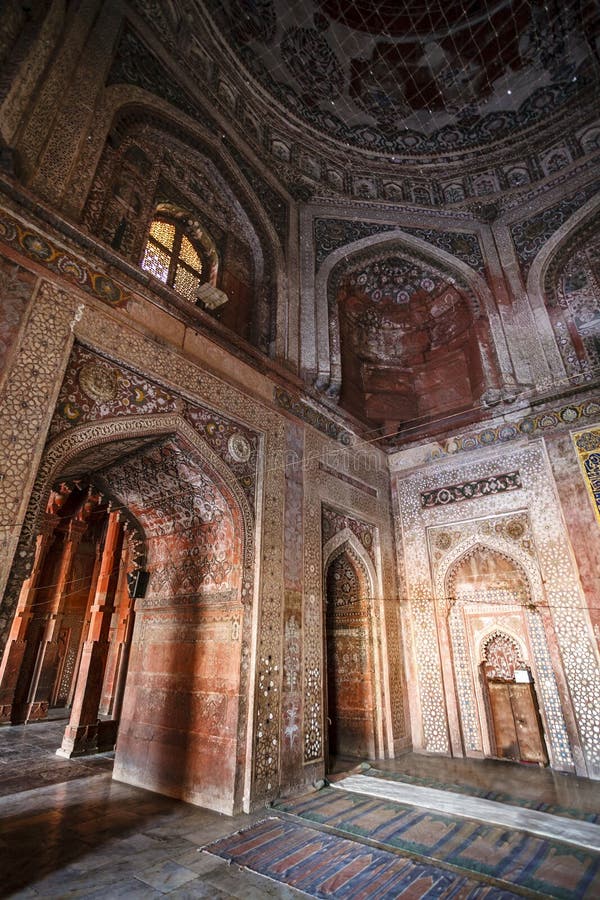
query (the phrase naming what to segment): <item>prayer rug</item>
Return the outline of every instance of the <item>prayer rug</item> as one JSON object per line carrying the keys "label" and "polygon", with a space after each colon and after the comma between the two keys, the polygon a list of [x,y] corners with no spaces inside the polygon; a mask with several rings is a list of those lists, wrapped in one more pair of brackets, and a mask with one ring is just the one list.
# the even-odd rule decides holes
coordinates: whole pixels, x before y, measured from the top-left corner
{"label": "prayer rug", "polygon": [[422,900],[515,900],[516,894],[462,875],[333,835],[319,832],[305,825],[270,817],[242,831],[208,845],[204,850],[318,898],[335,898],[351,900],[393,900],[400,898]]}
{"label": "prayer rug", "polygon": [[512,829],[401,804],[396,802],[370,798],[325,787],[317,793],[276,803],[275,808],[313,822],[329,826],[351,837],[370,839],[384,846],[414,854],[432,863],[441,862],[457,867],[466,872],[476,873],[553,898],[597,900],[600,895],[600,854]]}

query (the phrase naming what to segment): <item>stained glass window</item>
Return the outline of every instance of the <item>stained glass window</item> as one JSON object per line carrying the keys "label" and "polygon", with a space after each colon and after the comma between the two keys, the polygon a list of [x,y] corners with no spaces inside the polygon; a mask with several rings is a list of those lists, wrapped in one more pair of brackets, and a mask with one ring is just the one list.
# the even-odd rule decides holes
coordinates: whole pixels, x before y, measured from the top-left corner
{"label": "stained glass window", "polygon": [[191,302],[195,301],[195,292],[202,279],[203,267],[203,260],[189,239],[177,225],[161,219],[155,219],[151,225],[141,267],[156,278],[174,289]]}

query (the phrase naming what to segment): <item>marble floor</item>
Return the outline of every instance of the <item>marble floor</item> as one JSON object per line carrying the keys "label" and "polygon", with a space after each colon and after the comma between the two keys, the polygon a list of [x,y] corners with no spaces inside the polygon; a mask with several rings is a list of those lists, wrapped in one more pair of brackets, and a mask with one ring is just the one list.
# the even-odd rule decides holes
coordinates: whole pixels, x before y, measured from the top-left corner
{"label": "marble floor", "polygon": [[464,792],[494,794],[510,797],[510,802],[521,800],[523,805],[528,801],[535,802],[539,806],[570,808],[581,818],[600,814],[600,781],[593,781],[541,767],[491,759],[444,758],[410,753],[393,760],[383,760],[372,763],[380,772],[406,776],[420,783],[427,783],[450,790],[461,788]]}
{"label": "marble floor", "polygon": [[[0,728],[0,897],[96,897],[105,899],[123,897],[153,898],[167,894],[177,898],[289,898],[307,895],[201,851],[201,847],[270,815],[263,809],[250,816],[226,817],[111,780],[112,754],[77,760],[63,760],[53,753],[60,743],[65,721]],[[443,759],[407,754],[396,760],[373,763],[382,777],[412,778],[415,782],[476,792],[510,792],[511,799],[545,803],[550,808],[569,807],[569,814],[582,820],[600,812],[600,784],[535,768],[501,763]],[[356,761],[339,761],[337,772],[356,765]]]}
{"label": "marble floor", "polygon": [[280,898],[284,900],[306,896],[300,892],[202,852],[200,847],[268,815],[264,809],[250,816],[228,817],[111,780],[112,754],[66,761],[54,755],[64,733],[64,721],[0,728],[0,897],[5,898],[139,898],[158,898],[168,894],[176,899],[209,898],[213,900]]}

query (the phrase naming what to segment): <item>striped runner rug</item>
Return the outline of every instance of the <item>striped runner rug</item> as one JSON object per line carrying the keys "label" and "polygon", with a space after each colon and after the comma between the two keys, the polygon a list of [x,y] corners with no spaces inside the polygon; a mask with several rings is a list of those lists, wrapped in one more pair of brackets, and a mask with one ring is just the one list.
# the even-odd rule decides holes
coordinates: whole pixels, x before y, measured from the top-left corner
{"label": "striped runner rug", "polygon": [[307,893],[310,897],[355,900],[390,900],[397,898],[412,900],[513,900],[517,895],[466,876],[460,875],[383,850],[372,848],[338,836],[321,833],[305,825],[277,818],[268,818],[242,831],[208,845],[203,850]]}
{"label": "striped runner rug", "polygon": [[515,888],[533,892],[538,895],[566,900],[598,900],[600,896],[600,854],[561,843],[559,834],[555,840],[530,835],[517,830],[435,812],[399,803],[327,788],[318,792],[293,799],[277,802],[275,809],[337,830],[350,838],[373,840],[380,846],[415,855],[432,863],[441,862],[468,872],[501,880],[510,889]]}

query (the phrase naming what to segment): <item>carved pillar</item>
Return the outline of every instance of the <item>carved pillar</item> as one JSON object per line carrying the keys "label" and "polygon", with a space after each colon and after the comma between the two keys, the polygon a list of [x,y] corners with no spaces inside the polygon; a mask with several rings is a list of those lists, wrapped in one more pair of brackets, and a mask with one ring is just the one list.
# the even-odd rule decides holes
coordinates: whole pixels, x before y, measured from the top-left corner
{"label": "carved pillar", "polygon": [[118,511],[109,514],[108,525],[96,591],[91,611],[91,619],[87,637],[83,647],[70,720],[65,732],[61,748],[56,752],[62,756],[69,757],[111,749],[103,746],[103,736],[100,730],[98,716],[109,644],[109,633],[120,569],[117,563],[121,555],[123,531],[120,525]]}
{"label": "carved pillar", "polygon": [[74,557],[88,525],[83,519],[76,518],[69,523],[60,566],[56,579],[56,583],[48,600],[47,607],[41,617],[45,624],[29,694],[29,707],[26,720],[45,718],[53,690],[58,662],[58,640],[63,608],[71,579]]}
{"label": "carved pillar", "polygon": [[110,627],[109,648],[100,707],[100,714],[114,717],[113,712],[115,701],[115,695],[124,648],[124,644],[127,634],[127,622],[131,607],[131,599],[129,595],[127,579],[127,572],[130,554],[128,546],[124,541],[120,564],[119,578],[116,593],[116,603]]}
{"label": "carved pillar", "polygon": [[42,532],[37,537],[34,563],[31,575],[23,584],[5,653],[0,668],[0,722],[10,722],[16,687],[27,645],[27,634],[34,615],[33,602],[46,559],[46,555],[54,537],[54,529],[59,520],[54,516],[46,518]]}
{"label": "carved pillar", "polygon": [[67,707],[72,707],[77,683],[83,648],[88,635],[91,618],[91,612],[95,597],[100,573],[104,546],[101,540],[96,543],[96,551],[94,563],[86,607],[83,619],[82,628],[77,651],[77,656],[74,668],[74,672],[70,687],[66,704]]}
{"label": "carved pillar", "polygon": [[474,397],[481,400],[486,405],[493,405],[501,400],[502,396],[498,378],[498,369],[487,324],[480,318],[475,321],[474,330],[477,347],[477,353],[471,354],[473,381],[472,385]]}

